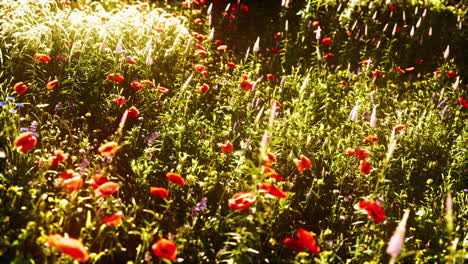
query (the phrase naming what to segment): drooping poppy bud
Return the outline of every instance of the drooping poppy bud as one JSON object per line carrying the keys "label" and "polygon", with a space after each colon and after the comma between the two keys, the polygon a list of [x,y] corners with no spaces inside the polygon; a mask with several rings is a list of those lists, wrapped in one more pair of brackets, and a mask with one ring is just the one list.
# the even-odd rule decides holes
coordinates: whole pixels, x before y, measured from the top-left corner
{"label": "drooping poppy bud", "polygon": [[58,84],[58,80],[56,79],[49,81],[46,86],[46,88],[50,90],[56,88],[54,87]]}

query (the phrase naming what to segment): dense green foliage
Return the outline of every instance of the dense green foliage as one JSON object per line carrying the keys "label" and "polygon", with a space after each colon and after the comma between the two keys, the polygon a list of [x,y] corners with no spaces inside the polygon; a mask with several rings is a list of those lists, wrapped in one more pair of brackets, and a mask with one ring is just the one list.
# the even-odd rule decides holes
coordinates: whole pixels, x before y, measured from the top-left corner
{"label": "dense green foliage", "polygon": [[[151,245],[162,238],[168,238],[177,244],[177,262],[193,263],[461,263],[468,258],[468,205],[467,91],[465,81],[467,35],[465,6],[447,1],[332,1],[318,0],[296,1],[244,1],[239,5],[217,5],[218,1],[154,1],[148,4],[131,1],[22,1],[0,1],[0,263],[71,263],[76,260],[54,248],[49,235],[57,233],[80,240],[90,253],[88,263],[158,263],[170,261],[154,255]],[[292,251],[284,242],[286,237],[294,238],[300,227],[312,232],[321,253]],[[409,209],[404,246],[399,255],[392,258],[386,252],[388,243],[404,214]],[[374,201],[383,208],[386,218],[381,222],[355,209],[363,200]],[[96,176],[102,176],[120,185],[116,193],[102,198],[95,189]],[[256,201],[244,210],[234,210],[229,200],[239,192],[256,193]],[[19,151],[18,136],[25,131],[33,132],[37,142],[29,151]],[[84,184],[73,190],[65,183],[63,172],[72,169]],[[287,197],[270,197],[262,191],[268,182],[287,193]],[[119,211],[124,214],[117,226],[104,223],[102,219]],[[175,184],[166,177],[167,172],[178,172],[187,183],[183,186]],[[116,152],[105,157],[100,146],[113,141],[119,146]],[[169,198],[159,198],[150,193],[150,187],[165,187],[169,193]],[[363,149],[371,155],[363,159],[352,156],[349,149]],[[69,156],[56,164],[51,163],[60,149]],[[301,171],[300,155],[309,158],[311,167]],[[265,166],[281,175],[285,180],[274,179]],[[224,151],[227,142],[232,142],[234,152]],[[372,165],[369,172],[362,166],[363,160]],[[18,91],[20,81],[27,87],[27,91]],[[362,141],[371,136],[375,141]]]}

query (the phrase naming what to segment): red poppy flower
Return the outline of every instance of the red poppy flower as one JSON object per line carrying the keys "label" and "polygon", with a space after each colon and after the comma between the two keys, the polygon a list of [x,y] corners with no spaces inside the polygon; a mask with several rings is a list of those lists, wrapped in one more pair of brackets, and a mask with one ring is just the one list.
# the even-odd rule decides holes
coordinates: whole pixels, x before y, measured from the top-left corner
{"label": "red poppy flower", "polygon": [[196,44],[196,48],[200,50],[206,51],[206,47],[205,49],[202,45],[199,44]]}
{"label": "red poppy flower", "polygon": [[28,89],[28,88],[23,82],[19,82],[15,84],[13,88],[14,88],[14,91],[20,95],[25,93]]}
{"label": "red poppy flower", "polygon": [[275,179],[279,181],[283,181],[284,179],[284,177],[268,166],[262,166],[262,174],[269,174],[270,177]]}
{"label": "red poppy flower", "polygon": [[372,167],[370,163],[369,162],[368,163],[366,159],[362,159],[360,162],[360,171],[365,174],[368,175],[370,172]]}
{"label": "red poppy flower", "polygon": [[119,184],[111,181],[101,184],[98,188],[95,189],[95,195],[98,197],[105,197],[110,196],[117,192],[120,186]]}
{"label": "red poppy flower", "polygon": [[354,205],[354,207],[357,210],[365,212],[377,223],[379,223],[385,220],[386,216],[384,211],[382,207],[376,202],[371,200],[363,200]]}
{"label": "red poppy flower", "polygon": [[59,185],[69,190],[71,192],[76,191],[81,189],[83,184],[83,180],[79,174],[78,173],[74,173],[74,175],[77,174],[79,175],[65,180]]}
{"label": "red poppy flower", "polygon": [[244,80],[240,83],[240,87],[245,91],[251,91],[253,86],[253,83],[249,80]]}
{"label": "red poppy flower", "polygon": [[275,33],[273,37],[275,38],[273,39],[277,39],[283,34],[281,32],[276,32],[278,33]]}
{"label": "red poppy flower", "polygon": [[324,56],[325,59],[327,59],[335,56],[334,55],[333,53],[326,53]]}
{"label": "red poppy flower", "polygon": [[46,63],[50,61],[52,59],[46,54],[40,53],[36,53],[33,57],[34,60],[40,62],[44,62]]}
{"label": "red poppy flower", "polygon": [[245,12],[249,12],[249,7],[246,5],[241,5],[241,9]]}
{"label": "red poppy flower", "polygon": [[200,19],[200,18],[196,18],[194,21],[195,24],[200,24],[204,22]]}
{"label": "red poppy flower", "polygon": [[95,189],[99,187],[101,185],[107,182],[109,182],[109,179],[107,177],[99,175],[94,175],[92,179],[87,182],[89,184]]}
{"label": "red poppy flower", "polygon": [[58,80],[56,79],[53,80],[48,82],[46,86],[47,89],[54,89],[57,84],[58,84]]}
{"label": "red poppy flower", "polygon": [[316,245],[316,241],[311,232],[307,231],[306,229],[300,228],[297,234],[296,235],[299,241],[300,240],[303,244],[306,248],[307,248],[312,252],[316,254],[320,253],[320,247]]}
{"label": "red poppy flower", "polygon": [[87,262],[89,258],[88,252],[82,243],[78,240],[74,238],[66,238],[59,234],[51,234],[48,238],[48,244],[58,249],[62,252],[81,262]]}
{"label": "red poppy flower", "polygon": [[236,64],[232,62],[228,62],[227,65],[228,66],[233,69],[236,67]]}
{"label": "red poppy flower", "polygon": [[320,21],[313,21],[312,24],[312,26],[316,27],[320,25]]}
{"label": "red poppy flower", "polygon": [[405,128],[405,126],[401,124],[399,124],[395,126],[394,127],[393,129],[397,131],[401,130]]}
{"label": "red poppy flower", "polygon": [[286,237],[283,241],[284,244],[290,249],[296,251],[301,252],[305,251],[305,247],[303,243],[300,240],[289,237]]}
{"label": "red poppy flower", "polygon": [[367,150],[359,148],[355,148],[354,153],[355,151],[355,156],[356,154],[359,160],[363,160],[370,156],[370,154]]}
{"label": "red poppy flower", "polygon": [[124,79],[123,75],[122,75],[118,73],[111,73],[107,75],[107,80],[112,83],[119,83],[123,81],[124,81]]}
{"label": "red poppy flower", "polygon": [[143,90],[144,88],[143,86],[140,82],[134,81],[130,83],[131,87],[136,89],[137,90]]}
{"label": "red poppy flower", "polygon": [[459,103],[463,106],[461,107],[468,108],[468,101],[462,97],[460,95],[459,99]]}
{"label": "red poppy flower", "polygon": [[140,114],[138,109],[134,106],[133,106],[129,108],[128,111],[127,117],[130,119],[133,119],[139,116],[139,114]]}
{"label": "red poppy flower", "polygon": [[156,89],[157,92],[162,93],[168,93],[169,91],[169,89],[167,88],[163,88],[165,87],[158,86]]}
{"label": "red poppy flower", "polygon": [[276,79],[274,75],[272,74],[267,74],[266,76],[268,80],[272,82],[276,81]]}
{"label": "red poppy flower", "polygon": [[423,65],[424,60],[423,60],[419,58],[417,58],[417,63],[421,65],[422,63]]}
{"label": "red poppy flower", "polygon": [[205,66],[200,64],[196,64],[194,67],[194,70],[198,72],[202,72],[206,70],[206,67]]}
{"label": "red poppy flower", "polygon": [[122,96],[113,100],[114,102],[120,105],[125,103],[125,97]]}
{"label": "red poppy flower", "polygon": [[299,230],[297,234],[296,235],[297,239],[292,238],[288,237],[283,240],[283,242],[288,248],[292,250],[301,252],[305,250],[305,248],[309,249],[312,252],[316,254],[320,253],[320,247],[316,245],[316,243],[315,238],[314,238],[312,233],[303,228],[299,228]]}
{"label": "red poppy flower", "polygon": [[109,142],[105,144],[100,146],[98,149],[99,152],[104,156],[111,156],[115,154],[118,149],[118,144],[115,142]]}
{"label": "red poppy flower", "polygon": [[381,71],[377,69],[373,71],[373,75],[376,79],[377,78],[381,75]]}
{"label": "red poppy flower", "polygon": [[341,85],[344,87],[345,87],[349,84],[345,81],[341,81]]}
{"label": "red poppy flower", "polygon": [[166,178],[170,181],[178,185],[183,186],[186,184],[185,181],[181,175],[177,173],[173,172],[169,172],[167,173],[166,174]]}
{"label": "red poppy flower", "polygon": [[326,45],[328,45],[332,43],[332,39],[328,37],[324,38],[321,40],[322,45],[323,44]]}
{"label": "red poppy flower", "polygon": [[208,84],[204,83],[203,84],[200,88],[200,92],[203,94],[207,92],[208,92],[208,91],[210,88]]}
{"label": "red poppy flower", "polygon": [[406,71],[400,68],[401,67],[396,66],[395,69],[397,71],[401,74],[404,74],[405,72]]}
{"label": "red poppy flower", "polygon": [[233,144],[229,141],[228,141],[224,144],[218,144],[220,147],[223,154],[232,153],[233,153]]}
{"label": "red poppy flower", "polygon": [[102,218],[100,221],[108,225],[109,226],[116,226],[120,224],[123,217],[123,212],[121,211],[119,211],[109,216]]}
{"label": "red poppy flower", "polygon": [[269,183],[262,183],[259,188],[259,192],[265,192],[270,195],[280,198],[285,198],[287,195],[287,193],[282,190],[278,188],[274,185]]}
{"label": "red poppy flower", "polygon": [[170,240],[163,238],[153,244],[151,248],[154,254],[159,257],[167,259],[171,261],[175,261],[177,256],[177,247],[175,243]]}
{"label": "red poppy flower", "polygon": [[271,48],[271,49],[274,53],[279,54],[280,52],[281,51],[277,48],[273,48],[275,47]]}
{"label": "red poppy flower", "polygon": [[78,173],[71,169],[67,169],[69,170],[66,170],[59,174],[59,177],[62,179],[69,179],[74,177],[79,176],[79,173]]}
{"label": "red poppy flower", "polygon": [[452,78],[456,77],[457,76],[457,72],[450,70],[452,71],[447,72],[447,77]]}
{"label": "red poppy flower", "polygon": [[395,9],[397,8],[393,5],[389,5],[389,8],[393,11],[397,10]]}
{"label": "red poppy flower", "polygon": [[249,209],[249,208],[256,200],[256,194],[251,192],[239,192],[241,193],[236,193],[233,197],[228,200],[229,207],[234,210],[236,210],[243,211]]}
{"label": "red poppy flower", "polygon": [[37,139],[32,132],[22,132],[20,135],[15,138],[14,143],[15,148],[20,152],[26,152],[30,150],[35,147],[37,143]]}
{"label": "red poppy flower", "polygon": [[54,156],[52,156],[48,159],[50,166],[55,167],[56,167],[62,162],[68,159],[68,154],[66,154],[62,151],[64,150],[58,150],[54,151]]}
{"label": "red poppy flower", "polygon": [[363,139],[363,143],[367,143],[371,142],[378,141],[378,137],[374,136],[367,136],[367,137]]}
{"label": "red poppy flower", "polygon": [[169,193],[168,190],[162,187],[150,187],[150,193],[155,196],[159,198],[163,198],[164,199],[169,197]]}
{"label": "red poppy flower", "polygon": [[311,162],[306,156],[302,155],[301,154],[300,159],[294,159],[294,162],[298,170],[301,174],[303,173],[305,168],[310,169],[311,169]]}

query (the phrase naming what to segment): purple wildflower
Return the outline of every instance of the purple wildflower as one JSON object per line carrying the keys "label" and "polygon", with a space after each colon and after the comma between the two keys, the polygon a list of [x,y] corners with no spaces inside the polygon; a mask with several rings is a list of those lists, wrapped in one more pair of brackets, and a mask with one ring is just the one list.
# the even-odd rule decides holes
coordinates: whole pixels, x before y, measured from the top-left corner
{"label": "purple wildflower", "polygon": [[62,108],[62,102],[58,102],[55,106],[55,111],[60,111]]}
{"label": "purple wildflower", "polygon": [[192,217],[196,214],[203,212],[207,207],[207,197],[203,197],[201,201],[197,203],[195,208],[192,210],[190,216]]}
{"label": "purple wildflower", "polygon": [[154,142],[158,136],[158,132],[156,131],[154,131],[148,139],[147,142],[148,146],[152,146]]}
{"label": "purple wildflower", "polygon": [[84,158],[82,161],[82,163],[79,170],[80,170],[80,174],[81,173],[85,172],[85,168],[86,169],[89,162],[87,158]]}
{"label": "purple wildflower", "polygon": [[35,132],[37,131],[38,123],[39,125],[38,121],[32,121],[29,128],[29,131],[34,133]]}

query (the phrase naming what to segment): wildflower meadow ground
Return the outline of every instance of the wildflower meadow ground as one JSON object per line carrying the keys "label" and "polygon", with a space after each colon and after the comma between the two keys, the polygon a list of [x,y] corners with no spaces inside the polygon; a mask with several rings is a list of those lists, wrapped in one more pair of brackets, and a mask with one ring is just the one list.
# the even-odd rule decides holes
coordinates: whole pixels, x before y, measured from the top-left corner
{"label": "wildflower meadow ground", "polygon": [[465,263],[468,258],[468,91],[466,81],[468,39],[466,2],[449,0],[262,0],[162,0],[158,1],[88,0],[0,0],[0,263],[364,263]]}

